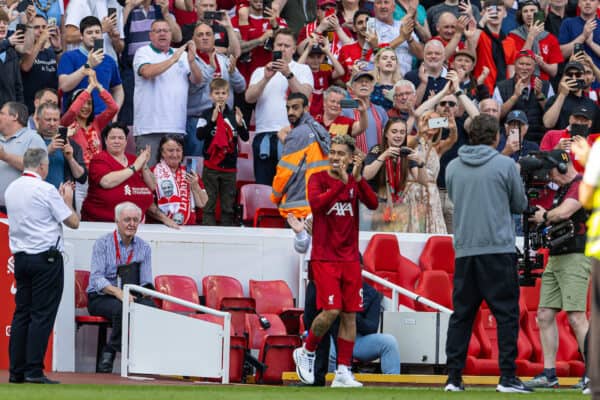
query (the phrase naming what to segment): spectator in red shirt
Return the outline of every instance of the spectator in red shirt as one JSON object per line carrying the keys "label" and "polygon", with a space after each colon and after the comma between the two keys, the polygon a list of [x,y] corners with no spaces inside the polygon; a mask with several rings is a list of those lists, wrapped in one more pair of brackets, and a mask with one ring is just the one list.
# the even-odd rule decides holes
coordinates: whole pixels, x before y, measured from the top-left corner
{"label": "spectator in red shirt", "polygon": [[[315,38],[311,37],[309,43],[299,59],[297,63],[305,64],[310,67],[313,75],[314,85],[310,105],[310,113],[314,118],[318,118],[323,112],[323,92],[328,89],[334,80],[344,75],[344,68],[337,59],[331,53],[329,44],[326,37],[319,37]],[[326,64],[326,57],[331,61],[331,65]]]}
{"label": "spectator in red shirt", "polygon": [[359,10],[354,15],[353,23],[356,34],[356,41],[352,43],[344,45],[340,50],[338,59],[345,68],[345,75],[343,79],[346,83],[349,81],[353,72],[353,68],[358,61],[369,62],[373,60],[373,50],[378,48],[378,41],[376,33],[367,31],[367,21],[371,15],[368,10]]}
{"label": "spectator in red shirt", "polygon": [[439,40],[445,46],[445,59],[451,62],[456,51],[458,50],[465,49],[466,45],[462,39],[464,30],[465,30],[470,20],[467,15],[461,15],[459,19],[452,12],[443,12],[440,16],[436,25],[438,35],[432,38],[432,40]]}
{"label": "spectator in red shirt", "polygon": [[[519,9],[516,14],[516,19],[519,26],[508,34],[507,40],[512,41],[516,51],[525,50],[531,50],[535,55],[536,68],[534,73],[543,80],[547,80],[557,75],[558,65],[564,61],[558,40],[554,35],[546,31],[544,21],[534,21],[534,16],[536,12],[540,10],[539,2],[532,0],[527,0],[523,2],[519,2]],[[510,60],[509,64],[513,64],[515,60]]]}
{"label": "spectator in red shirt", "polygon": [[359,106],[358,110],[359,114],[359,118],[355,119],[341,115],[342,108],[340,104],[342,100],[348,97],[347,91],[337,86],[332,86],[324,92],[324,103],[323,112],[317,120],[325,127],[332,137],[338,135],[350,135],[354,137],[363,132],[367,127],[367,123],[368,117],[366,113],[366,109],[363,102],[359,99]]}
{"label": "spectator in red shirt", "polygon": [[[305,345],[294,351],[294,359],[299,377],[306,384],[314,384],[314,368],[315,352],[323,336],[335,320],[340,316],[340,325],[337,342],[337,356],[338,366],[332,387],[361,387],[361,383],[356,381],[350,372],[356,329],[356,312],[361,311],[363,306],[361,296],[362,282],[358,248],[359,200],[373,211],[378,205],[378,199],[366,180],[362,179],[361,168],[365,154],[355,153],[354,139],[347,135],[339,135],[333,138],[329,156],[330,170],[318,172],[311,176],[308,186],[308,197],[313,214],[313,234],[311,260],[311,271],[316,286],[317,296],[317,307],[323,309],[311,325]],[[347,173],[348,167],[353,162],[352,174]]]}
{"label": "spectator in red shirt", "polygon": [[342,46],[352,41],[352,35],[349,30],[342,28],[336,14],[336,10],[337,4],[335,0],[317,0],[317,16],[316,20],[306,25],[298,34],[298,45],[297,50],[300,55],[308,44],[308,38],[313,35],[327,35],[331,48],[331,53],[337,56]]}
{"label": "spectator in red shirt", "polygon": [[564,129],[547,131],[540,144],[540,151],[548,151],[556,149],[564,150],[568,152],[570,157],[573,161],[573,165],[578,172],[583,172],[585,166],[580,164],[571,150],[572,138],[577,135],[586,137],[589,144],[592,145],[600,135],[599,133],[589,134],[593,123],[593,112],[585,106],[579,106],[574,108],[569,117],[569,125]]}

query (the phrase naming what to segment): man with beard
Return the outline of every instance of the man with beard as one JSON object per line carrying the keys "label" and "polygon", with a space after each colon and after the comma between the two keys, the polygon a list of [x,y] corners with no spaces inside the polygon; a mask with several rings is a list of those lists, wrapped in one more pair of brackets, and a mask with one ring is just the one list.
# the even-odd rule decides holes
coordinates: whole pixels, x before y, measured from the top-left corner
{"label": "man with beard", "polygon": [[369,62],[373,60],[374,56],[374,50],[379,48],[376,33],[367,31],[367,21],[371,15],[368,10],[359,10],[355,12],[353,19],[353,25],[356,32],[356,41],[352,43],[344,45],[340,50],[338,60],[345,67],[346,74],[343,78],[343,82],[347,82],[351,79],[352,68],[357,61]]}
{"label": "man with beard", "polygon": [[276,169],[276,174],[273,180],[271,198],[274,203],[278,205],[281,215],[287,217],[291,212],[298,218],[307,216],[311,212],[307,195],[307,184],[311,175],[317,172],[326,170],[328,166],[327,160],[330,146],[330,136],[328,131],[311,117],[309,110],[308,98],[302,93],[294,92],[289,95],[286,104],[289,126],[285,126],[277,132],[277,136],[284,143],[282,155]]}

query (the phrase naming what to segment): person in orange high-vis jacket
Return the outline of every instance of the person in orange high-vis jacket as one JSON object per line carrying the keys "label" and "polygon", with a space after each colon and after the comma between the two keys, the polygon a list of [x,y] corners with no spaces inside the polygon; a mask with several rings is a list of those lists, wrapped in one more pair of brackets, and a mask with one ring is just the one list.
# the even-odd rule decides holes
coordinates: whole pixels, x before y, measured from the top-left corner
{"label": "person in orange high-vis jacket", "polygon": [[291,125],[283,128],[278,132],[278,137],[284,144],[282,155],[277,166],[276,173],[272,185],[271,200],[278,205],[280,213],[284,217],[291,213],[297,217],[305,217],[311,212],[307,197],[307,184],[311,175],[329,168],[328,157],[330,142],[330,135],[325,128],[313,119],[309,112],[308,98],[300,93],[291,93],[288,97],[286,104],[288,119]]}

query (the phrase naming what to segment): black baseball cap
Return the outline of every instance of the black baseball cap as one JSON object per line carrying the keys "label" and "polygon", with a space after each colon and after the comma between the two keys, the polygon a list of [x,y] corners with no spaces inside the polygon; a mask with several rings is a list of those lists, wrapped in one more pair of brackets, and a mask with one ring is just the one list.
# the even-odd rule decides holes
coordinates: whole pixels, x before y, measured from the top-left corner
{"label": "black baseball cap", "polygon": [[571,114],[571,115],[576,116],[580,116],[585,118],[589,120],[593,120],[593,111],[587,106],[583,105],[579,105],[574,108],[574,109]]}
{"label": "black baseball cap", "polygon": [[558,166],[559,163],[564,163],[566,164],[570,162],[570,158],[568,153],[564,150],[560,149],[556,149],[548,152],[548,156],[550,157],[550,161],[554,166],[554,167]]}
{"label": "black baseball cap", "polygon": [[509,113],[506,118],[506,123],[508,123],[514,121],[518,121],[526,125],[528,124],[528,119],[525,113],[521,110],[514,110],[510,112]]}
{"label": "black baseball cap", "polygon": [[582,73],[586,72],[585,71],[583,66],[581,63],[574,61],[570,61],[572,62],[569,62],[565,65],[564,72],[566,72],[570,69],[576,69]]}

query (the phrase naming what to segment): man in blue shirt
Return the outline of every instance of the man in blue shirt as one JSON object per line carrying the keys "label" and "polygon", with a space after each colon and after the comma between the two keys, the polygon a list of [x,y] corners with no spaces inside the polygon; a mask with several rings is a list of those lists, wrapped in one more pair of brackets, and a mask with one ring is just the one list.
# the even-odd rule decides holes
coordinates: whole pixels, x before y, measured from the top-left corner
{"label": "man in blue shirt", "polygon": [[597,16],[597,10],[600,3],[600,0],[579,0],[578,4],[580,11],[580,15],[575,17],[564,19],[560,27],[559,38],[560,48],[565,59],[569,58],[574,52],[574,48],[576,44],[583,44],[584,49],[591,58],[596,66],[600,68],[600,21]]}
{"label": "man in blue shirt", "polygon": [[[88,16],[83,19],[80,24],[80,31],[83,39],[79,48],[65,53],[60,60],[58,67],[59,88],[63,91],[63,108],[69,103],[69,99],[75,89],[85,89],[88,85],[88,79],[85,73],[86,68],[94,68],[98,80],[104,87],[109,89],[116,103],[121,107],[124,100],[124,92],[117,64],[112,57],[106,57],[102,49],[93,50],[95,40],[102,39],[102,29],[100,21],[96,17]],[[105,103],[99,98],[99,91],[93,92],[94,114],[98,115],[106,108]]]}
{"label": "man in blue shirt", "polygon": [[66,143],[60,136],[58,130],[60,119],[60,111],[57,104],[48,103],[41,105],[38,111],[38,132],[42,137],[47,146],[49,161],[49,171],[45,180],[50,183],[59,188],[62,183],[75,180],[83,185],[86,181],[87,175],[81,147],[75,142],[67,139]]}
{"label": "man in blue shirt", "polygon": [[[110,320],[112,325],[112,330],[109,342],[104,348],[97,371],[103,373],[111,373],[116,352],[121,351],[121,332],[123,291],[117,277],[118,268],[130,265],[136,264],[139,269],[139,284],[154,289],[151,265],[151,249],[148,243],[136,236],[137,230],[142,218],[142,211],[138,206],[130,202],[122,202],[115,207],[116,230],[98,238],[94,244],[91,261],[91,270],[88,289],[88,310],[90,314],[104,317]],[[154,306],[152,299],[134,295],[135,302],[150,306]]]}

